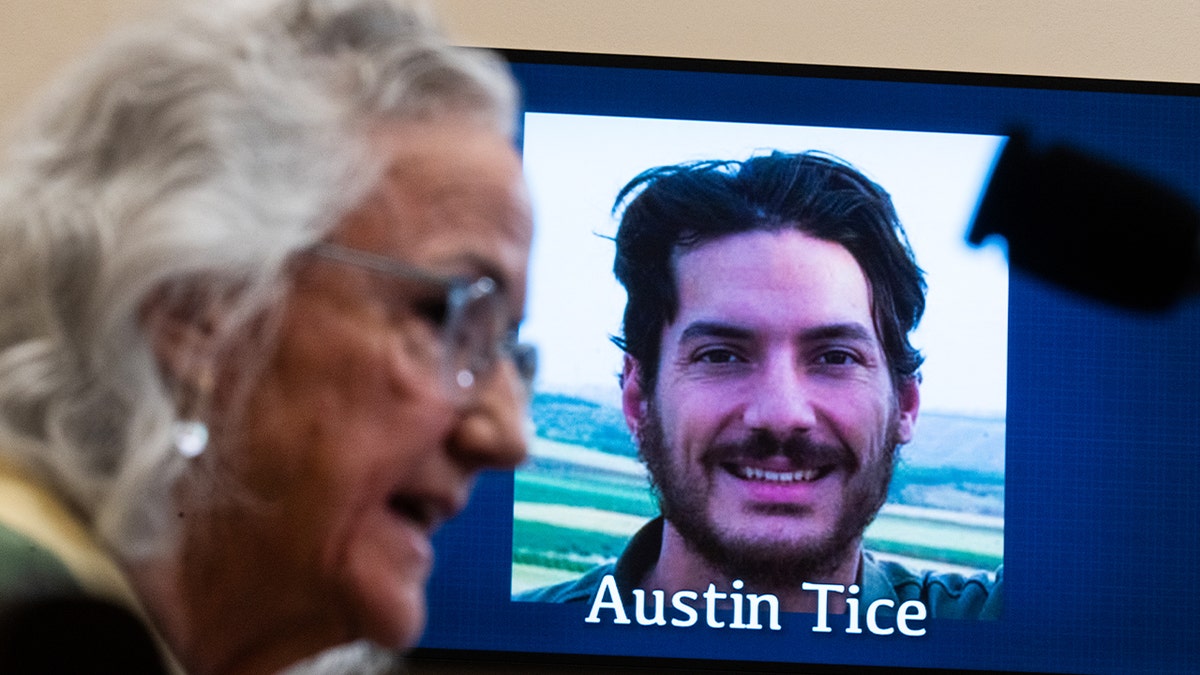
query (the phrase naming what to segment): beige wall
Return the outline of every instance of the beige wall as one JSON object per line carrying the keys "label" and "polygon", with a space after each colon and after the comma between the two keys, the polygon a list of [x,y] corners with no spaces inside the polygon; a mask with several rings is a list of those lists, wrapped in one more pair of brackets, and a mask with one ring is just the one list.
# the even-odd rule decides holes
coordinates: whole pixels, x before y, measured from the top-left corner
{"label": "beige wall", "polygon": [[625,53],[826,64],[1194,82],[1200,82],[1200,3],[1195,0],[433,0],[451,31],[463,42],[485,46]]}
{"label": "beige wall", "polygon": [[69,60],[77,57],[115,22],[129,15],[135,15],[151,5],[152,0],[0,0],[0,120],[7,121],[30,95],[53,73],[59,69]]}
{"label": "beige wall", "polygon": [[[430,0],[452,34],[464,44],[503,47],[951,70],[1200,82],[1200,1],[1187,0]],[[67,60],[83,52],[112,22],[160,4],[166,0],[0,0],[0,121],[6,121],[39,84]]]}

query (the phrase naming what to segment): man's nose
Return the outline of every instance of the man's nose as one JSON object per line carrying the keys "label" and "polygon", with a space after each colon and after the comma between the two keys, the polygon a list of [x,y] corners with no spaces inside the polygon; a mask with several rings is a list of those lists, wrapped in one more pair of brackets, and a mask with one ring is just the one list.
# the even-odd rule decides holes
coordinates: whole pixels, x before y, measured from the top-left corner
{"label": "man's nose", "polygon": [[764,362],[754,377],[748,383],[748,400],[743,415],[743,420],[747,428],[771,431],[782,437],[811,429],[817,421],[813,397],[813,388],[795,359],[789,355],[779,355],[771,358]]}
{"label": "man's nose", "polygon": [[464,410],[454,433],[453,451],[457,459],[473,469],[511,469],[523,462],[527,455],[527,422],[529,394],[511,359],[502,359],[494,371],[477,382],[472,402]]}

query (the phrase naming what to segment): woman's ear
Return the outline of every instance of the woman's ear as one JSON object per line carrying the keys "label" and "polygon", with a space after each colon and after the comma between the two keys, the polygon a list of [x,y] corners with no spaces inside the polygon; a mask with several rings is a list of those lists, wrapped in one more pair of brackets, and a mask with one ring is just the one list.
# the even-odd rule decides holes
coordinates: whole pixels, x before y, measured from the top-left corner
{"label": "woman's ear", "polygon": [[195,289],[164,288],[149,295],[140,305],[139,322],[150,344],[161,374],[172,388],[187,390],[210,388],[220,329],[226,305],[217,295]]}
{"label": "woman's ear", "polygon": [[229,394],[218,390],[228,377],[218,377],[219,370],[227,367],[233,336],[230,332],[239,330],[233,321],[240,290],[208,279],[194,279],[164,286],[147,296],[140,305],[138,320],[153,353],[164,388],[172,400],[175,416],[171,431],[173,445],[180,454],[190,459],[198,456],[208,448],[214,407],[227,405],[220,400]]}

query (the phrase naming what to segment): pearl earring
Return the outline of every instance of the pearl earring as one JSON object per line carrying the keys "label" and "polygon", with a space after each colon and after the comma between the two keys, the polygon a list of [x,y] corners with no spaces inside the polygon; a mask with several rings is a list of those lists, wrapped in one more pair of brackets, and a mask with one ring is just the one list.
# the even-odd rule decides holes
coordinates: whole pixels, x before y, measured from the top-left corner
{"label": "pearl earring", "polygon": [[184,407],[185,411],[172,425],[171,432],[173,444],[177,452],[189,459],[197,457],[206,449],[209,442],[209,428],[202,419],[207,411],[207,406],[214,382],[212,371],[208,368],[202,368],[196,377],[195,390],[188,403]]}
{"label": "pearl earring", "polygon": [[172,439],[176,450],[186,458],[194,458],[203,452],[207,446],[209,438],[208,428],[206,424],[197,420],[181,420],[174,423],[172,429]]}

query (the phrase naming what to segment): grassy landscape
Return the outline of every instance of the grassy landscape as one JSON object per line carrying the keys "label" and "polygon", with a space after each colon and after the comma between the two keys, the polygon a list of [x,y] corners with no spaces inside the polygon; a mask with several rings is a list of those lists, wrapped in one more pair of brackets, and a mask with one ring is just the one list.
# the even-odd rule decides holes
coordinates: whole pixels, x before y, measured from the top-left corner
{"label": "grassy landscape", "polygon": [[[533,399],[532,415],[536,428],[529,462],[515,473],[512,592],[573,578],[595,565],[616,559],[635,530],[659,512],[619,409],[570,396],[538,393]],[[903,448],[886,506],[866,533],[866,546],[884,557],[897,557],[918,568],[963,570],[996,568],[1003,560],[1004,454],[1004,421],[923,413],[915,442]]]}

